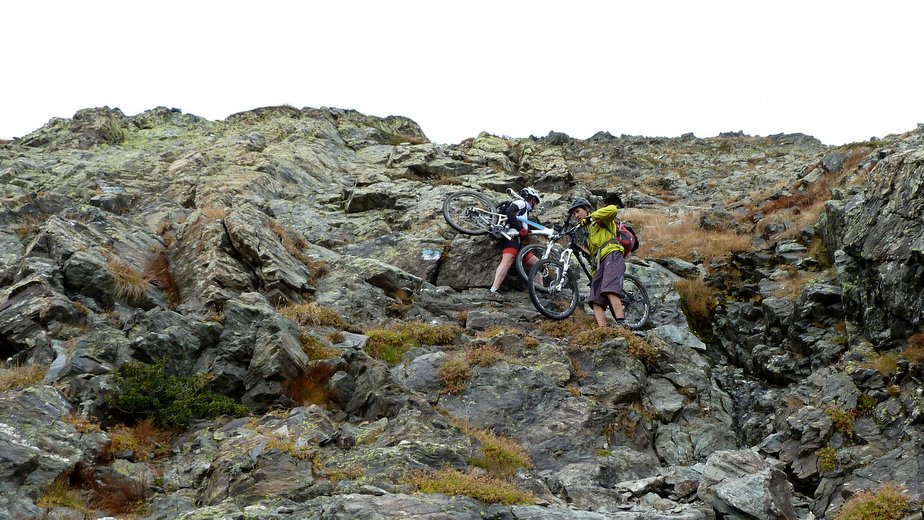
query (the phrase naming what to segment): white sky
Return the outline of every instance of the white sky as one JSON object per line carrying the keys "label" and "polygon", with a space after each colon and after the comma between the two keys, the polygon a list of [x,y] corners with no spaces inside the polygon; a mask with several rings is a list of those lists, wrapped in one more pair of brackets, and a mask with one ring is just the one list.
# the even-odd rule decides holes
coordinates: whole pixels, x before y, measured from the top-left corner
{"label": "white sky", "polygon": [[836,1],[817,0],[539,1],[472,0],[368,1],[249,1],[165,0],[73,1],[17,0],[0,6],[0,138],[20,137],[40,127],[51,117],[70,117],[81,108],[107,105],[132,115],[157,106],[174,107],[215,121],[237,112],[270,105],[351,108],[373,116],[402,115],[415,120],[432,141],[453,144],[484,131],[513,137],[542,136],[555,129],[583,139],[603,129],[617,135],[676,136],[690,131],[703,138],[738,129],[755,136],[794,131],[813,135],[828,144],[841,144],[911,130],[924,121],[924,3],[916,0]]}

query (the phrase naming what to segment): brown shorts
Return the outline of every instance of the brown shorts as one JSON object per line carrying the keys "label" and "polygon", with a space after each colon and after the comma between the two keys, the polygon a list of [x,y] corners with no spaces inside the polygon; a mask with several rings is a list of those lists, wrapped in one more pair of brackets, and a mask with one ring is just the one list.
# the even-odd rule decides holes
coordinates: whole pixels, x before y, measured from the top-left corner
{"label": "brown shorts", "polygon": [[623,255],[617,251],[613,251],[603,259],[597,269],[591,282],[591,292],[587,300],[607,308],[609,303],[606,293],[615,293],[621,300],[624,296],[623,289],[623,282],[626,268]]}

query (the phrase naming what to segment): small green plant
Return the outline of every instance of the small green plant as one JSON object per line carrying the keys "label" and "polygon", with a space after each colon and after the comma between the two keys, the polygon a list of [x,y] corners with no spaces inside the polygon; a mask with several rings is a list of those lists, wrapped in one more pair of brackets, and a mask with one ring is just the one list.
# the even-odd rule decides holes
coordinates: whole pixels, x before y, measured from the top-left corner
{"label": "small green plant", "polygon": [[857,405],[857,409],[865,413],[869,412],[877,405],[877,401],[874,397],[867,394],[863,394],[859,397]]}
{"label": "small green plant", "polygon": [[816,450],[816,454],[818,457],[818,467],[821,472],[826,472],[835,469],[837,462],[837,453],[835,448],[828,446]]}
{"label": "small green plant", "polygon": [[336,348],[330,347],[326,345],[316,338],[308,334],[302,334],[300,338],[303,352],[307,355],[310,360],[315,360],[328,359],[340,357],[341,351]]}
{"label": "small green plant", "polygon": [[371,356],[384,361],[392,366],[400,362],[407,351],[422,344],[429,345],[445,345],[451,343],[463,330],[455,324],[444,325],[413,322],[411,323],[400,323],[389,329],[372,329],[365,332],[369,339],[364,350]]}
{"label": "small green plant", "polygon": [[416,486],[419,492],[426,493],[441,493],[453,496],[467,496],[486,503],[511,505],[520,504],[531,504],[535,502],[535,498],[533,494],[507,481],[486,475],[474,475],[450,468],[445,468],[431,473],[416,473],[409,476],[408,481]]}
{"label": "small green plant", "polygon": [[834,429],[848,435],[852,435],[854,430],[855,416],[853,412],[834,407],[828,407],[825,412],[831,418]]}
{"label": "small green plant", "polygon": [[471,370],[470,365],[466,358],[461,356],[452,356],[438,368],[436,373],[446,391],[452,394],[460,394],[464,391],[471,376]]}
{"label": "small green plant", "polygon": [[216,417],[225,414],[237,416],[244,415],[248,412],[246,408],[228,397],[207,390],[206,386],[210,379],[210,375],[206,374],[184,377],[168,375],[162,362],[154,365],[133,362],[125,365],[116,372],[114,380],[116,389],[107,396],[107,400],[121,412],[144,419],[150,419],[156,424],[163,427],[186,426],[195,419]]}
{"label": "small green plant", "polygon": [[286,436],[282,436],[274,434],[270,434],[266,447],[268,449],[277,449],[295,459],[302,460],[310,460],[313,455],[313,450],[307,446],[298,446],[293,438]]}
{"label": "small green plant", "polygon": [[404,331],[400,331],[384,329],[373,329],[365,332],[369,339],[363,349],[372,357],[381,360],[392,366],[399,363],[407,351],[418,346],[417,341]]}
{"label": "small green plant", "polygon": [[904,494],[903,490],[897,486],[891,484],[882,486],[874,493],[868,490],[861,491],[845,503],[837,513],[836,520],[898,520],[903,517],[910,504],[910,497]]}

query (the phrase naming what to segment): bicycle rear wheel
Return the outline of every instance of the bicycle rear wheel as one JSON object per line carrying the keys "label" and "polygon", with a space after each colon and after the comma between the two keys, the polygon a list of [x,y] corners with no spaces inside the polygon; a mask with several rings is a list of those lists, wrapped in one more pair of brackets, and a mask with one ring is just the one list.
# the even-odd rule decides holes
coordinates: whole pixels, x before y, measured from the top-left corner
{"label": "bicycle rear wheel", "polygon": [[575,278],[567,274],[562,263],[555,259],[547,258],[536,263],[530,271],[527,282],[530,299],[539,312],[550,319],[561,320],[567,318],[573,313],[577,306],[579,298],[578,284]]}
{"label": "bicycle rear wheel", "polygon": [[626,274],[624,278],[623,288],[624,296],[622,302],[626,324],[631,330],[638,330],[646,325],[650,316],[650,302],[646,291],[639,279],[631,275]]}
{"label": "bicycle rear wheel", "polygon": [[463,191],[450,194],[444,201],[442,211],[444,218],[450,226],[460,233],[472,235],[480,235],[488,233],[493,223],[491,216],[486,214],[495,211],[495,203],[488,197],[477,192]]}

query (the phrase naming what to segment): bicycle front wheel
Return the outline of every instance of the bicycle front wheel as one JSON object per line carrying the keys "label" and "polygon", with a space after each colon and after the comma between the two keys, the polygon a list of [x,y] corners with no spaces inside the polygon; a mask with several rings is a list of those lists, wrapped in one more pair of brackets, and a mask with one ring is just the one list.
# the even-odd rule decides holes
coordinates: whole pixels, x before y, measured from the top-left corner
{"label": "bicycle front wheel", "polygon": [[530,271],[527,282],[530,299],[538,311],[546,317],[557,320],[561,320],[570,316],[577,307],[579,296],[577,280],[566,272],[562,263],[552,258],[547,258],[536,263]]}
{"label": "bicycle front wheel", "polygon": [[463,191],[450,194],[444,201],[442,211],[445,220],[452,228],[461,233],[471,235],[480,235],[489,233],[492,222],[490,213],[495,210],[495,203],[486,196],[476,192]]}
{"label": "bicycle front wheel", "polygon": [[[532,266],[526,264],[525,259],[531,254],[541,261],[547,248],[547,244],[530,244],[520,249],[517,255],[515,262],[516,270],[522,281],[527,282],[529,272]],[[559,259],[562,250],[561,247],[554,245],[548,258]]]}
{"label": "bicycle front wheel", "polygon": [[646,291],[639,279],[631,275],[626,274],[624,278],[623,288],[624,296],[622,303],[625,316],[626,325],[633,330],[638,330],[646,325],[650,316],[650,302]]}

